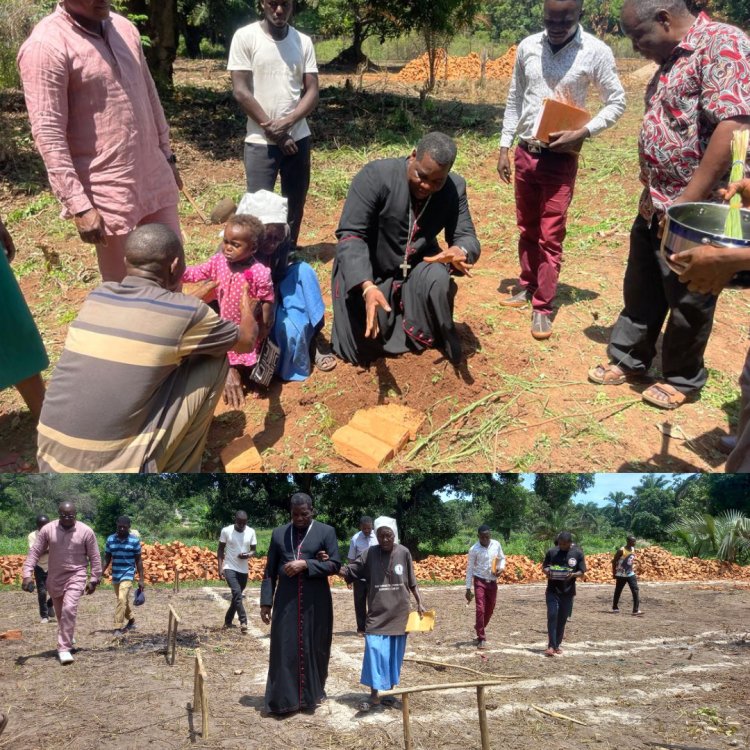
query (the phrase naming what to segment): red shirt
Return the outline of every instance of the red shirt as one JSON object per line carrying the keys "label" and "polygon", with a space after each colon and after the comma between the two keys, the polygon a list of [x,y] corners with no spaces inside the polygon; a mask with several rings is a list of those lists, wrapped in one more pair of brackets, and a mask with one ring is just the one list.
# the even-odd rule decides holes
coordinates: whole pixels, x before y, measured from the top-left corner
{"label": "red shirt", "polygon": [[750,38],[736,27],[712,21],[702,12],[673,52],[669,60],[660,67],[648,85],[645,96],[645,113],[639,138],[640,178],[645,188],[641,197],[639,211],[649,221],[656,212],[663,212],[685,189],[698,167],[712,134],[719,123],[730,118],[750,115]]}

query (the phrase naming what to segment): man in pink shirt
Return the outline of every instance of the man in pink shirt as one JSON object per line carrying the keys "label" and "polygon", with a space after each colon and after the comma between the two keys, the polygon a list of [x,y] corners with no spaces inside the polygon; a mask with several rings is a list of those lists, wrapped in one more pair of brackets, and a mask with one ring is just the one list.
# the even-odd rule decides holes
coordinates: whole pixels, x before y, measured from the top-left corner
{"label": "man in pink shirt", "polygon": [[[96,537],[92,529],[76,519],[76,508],[74,503],[65,501],[58,506],[59,520],[51,522],[41,528],[24,564],[22,571],[23,578],[22,587],[25,591],[33,591],[33,573],[35,565],[43,554],[49,552],[47,589],[52,599],[58,622],[58,655],[62,665],[73,663],[72,650],[78,605],[82,594],[93,594],[102,577],[102,565]],[[87,569],[90,564],[90,578],[87,584]]]}
{"label": "man in pink shirt", "polygon": [[53,193],[63,205],[62,218],[73,218],[82,241],[96,245],[99,268],[104,281],[120,281],[125,277],[124,240],[135,227],[147,223],[164,223],[180,236],[177,205],[182,184],[170,146],[168,125],[142,50],[139,33],[133,24],[122,16],[110,12],[111,0],[60,0],[54,12],[39,22],[17,55],[34,140],[43,159]]}

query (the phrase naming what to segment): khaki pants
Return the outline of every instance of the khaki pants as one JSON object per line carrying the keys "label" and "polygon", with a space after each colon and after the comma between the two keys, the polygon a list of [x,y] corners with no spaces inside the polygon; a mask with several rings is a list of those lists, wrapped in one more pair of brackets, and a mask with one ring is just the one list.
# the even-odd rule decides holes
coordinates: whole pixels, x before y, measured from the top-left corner
{"label": "khaki pants", "polygon": [[117,598],[117,603],[114,618],[114,627],[117,629],[123,629],[133,615],[130,600],[130,594],[133,587],[133,580],[124,580],[118,583],[113,583],[115,594]]}

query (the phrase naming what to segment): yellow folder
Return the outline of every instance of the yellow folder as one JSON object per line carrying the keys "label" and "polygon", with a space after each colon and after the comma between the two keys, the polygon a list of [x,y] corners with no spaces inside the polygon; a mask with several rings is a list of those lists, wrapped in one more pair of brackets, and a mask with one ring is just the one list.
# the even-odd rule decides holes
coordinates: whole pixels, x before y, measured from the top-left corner
{"label": "yellow folder", "polygon": [[410,612],[406,627],[406,632],[429,632],[434,629],[435,621],[435,610],[430,610],[425,612],[423,618],[420,618],[417,611]]}

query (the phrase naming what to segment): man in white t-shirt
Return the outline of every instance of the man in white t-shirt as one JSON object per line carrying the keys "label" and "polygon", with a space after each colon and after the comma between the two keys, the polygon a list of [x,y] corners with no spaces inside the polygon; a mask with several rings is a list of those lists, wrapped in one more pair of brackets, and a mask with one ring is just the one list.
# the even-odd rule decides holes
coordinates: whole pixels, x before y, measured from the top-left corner
{"label": "man in white t-shirt", "polygon": [[293,246],[297,243],[310,177],[310,131],[305,118],[317,107],[319,90],[316,59],[312,40],[289,25],[289,20],[293,10],[293,0],[262,0],[264,19],[238,29],[231,42],[228,65],[231,76],[234,96],[248,117],[244,156],[248,192],[253,193],[262,189],[273,190],[277,177],[281,176],[281,192],[288,200],[288,218]]}
{"label": "man in white t-shirt", "polygon": [[224,628],[232,628],[235,613],[239,616],[241,630],[243,634],[247,633],[247,617],[242,599],[244,590],[247,584],[249,571],[248,566],[248,560],[256,553],[256,535],[254,529],[247,526],[248,517],[246,511],[240,510],[236,512],[234,524],[225,527],[221,531],[217,554],[219,571],[219,576],[224,578],[231,589],[232,595],[231,604],[225,615]]}
{"label": "man in white t-shirt", "polygon": [[[378,544],[377,538],[373,530],[373,518],[363,515],[360,519],[360,530],[352,537],[347,557],[347,562],[351,563],[355,561],[370,547]],[[353,587],[354,605],[358,636],[364,637],[367,615],[367,582],[363,579],[358,579],[347,585]]]}
{"label": "man in white t-shirt", "polygon": [[[46,552],[39,557],[34,569],[34,574],[37,590],[40,618],[40,623],[45,624],[55,617],[54,609],[52,600],[47,591],[46,584],[48,572],[48,562],[49,554]],[[36,541],[38,533],[50,520],[45,514],[39,514],[36,519],[36,529],[28,534],[28,548],[31,549]]]}
{"label": "man in white t-shirt", "polygon": [[476,596],[476,613],[475,628],[477,635],[477,647],[482,650],[487,646],[485,629],[489,623],[495,607],[497,594],[497,579],[507,563],[500,543],[491,538],[491,530],[487,525],[483,525],[478,528],[478,542],[471,547],[468,553],[465,597],[467,602],[471,602],[472,596],[472,582]]}

